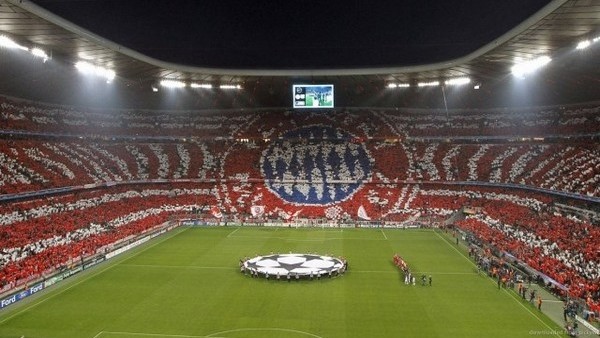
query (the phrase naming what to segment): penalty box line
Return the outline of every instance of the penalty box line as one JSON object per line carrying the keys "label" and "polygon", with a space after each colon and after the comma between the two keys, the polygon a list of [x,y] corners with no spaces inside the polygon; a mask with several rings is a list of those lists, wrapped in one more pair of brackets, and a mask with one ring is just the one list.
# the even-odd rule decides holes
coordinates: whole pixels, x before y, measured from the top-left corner
{"label": "penalty box line", "polygon": [[277,236],[252,236],[236,235],[231,236],[227,236],[227,238],[238,239],[277,239],[287,241],[295,241],[318,242],[334,240],[350,240],[371,241],[383,241],[388,240],[383,238],[361,238],[341,237],[319,238],[311,239],[293,238]]}
{"label": "penalty box line", "polygon": [[129,337],[163,337],[186,338],[228,338],[220,335],[224,334],[240,332],[267,331],[278,331],[282,332],[299,334],[315,338],[324,338],[321,336],[300,330],[280,328],[237,328],[239,329],[234,329],[217,332],[207,335],[194,335],[172,334],[164,334],[152,333],[136,332],[114,331],[101,331],[91,338],[100,338],[104,335],[113,335]]}
{"label": "penalty box line", "polygon": [[91,338],[100,338],[106,335],[110,335],[115,336],[113,335],[128,337],[164,337],[185,338],[227,338],[227,337],[200,335],[192,335],[170,334],[149,333],[137,332],[113,331],[101,331]]}

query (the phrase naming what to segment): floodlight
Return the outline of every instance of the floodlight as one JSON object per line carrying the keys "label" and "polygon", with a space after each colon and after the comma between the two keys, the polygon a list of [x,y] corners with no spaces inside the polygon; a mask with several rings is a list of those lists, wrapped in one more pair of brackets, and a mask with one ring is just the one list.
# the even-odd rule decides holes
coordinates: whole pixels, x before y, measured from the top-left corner
{"label": "floodlight", "polygon": [[161,86],[169,88],[182,88],[186,86],[187,85],[183,82],[175,80],[161,80],[160,83]]}
{"label": "floodlight", "polygon": [[583,40],[585,41],[580,41],[576,47],[577,50],[580,50],[588,48],[591,44],[591,41],[589,40]]}
{"label": "floodlight", "polygon": [[97,67],[96,71],[96,75],[106,78],[107,82],[109,82],[113,80],[115,78],[116,74],[114,71],[104,68],[100,67]]}
{"label": "floodlight", "polygon": [[83,52],[79,52],[78,55],[79,58],[81,59],[90,61],[94,59],[93,57]]}
{"label": "floodlight", "polygon": [[114,71],[106,68],[94,65],[84,61],[80,61],[75,64],[76,68],[83,73],[87,74],[91,74],[102,77],[106,78],[107,83],[111,81],[115,78],[116,74]]}
{"label": "floodlight", "polygon": [[220,89],[241,89],[241,85],[237,84],[239,85],[220,85]]}
{"label": "floodlight", "polygon": [[513,75],[519,77],[523,77],[524,75],[529,74],[542,67],[548,64],[551,60],[551,58],[547,56],[543,56],[535,59],[530,60],[518,63],[511,67],[511,71]]}
{"label": "floodlight", "polygon": [[78,70],[84,73],[90,73],[94,72],[94,68],[96,67],[89,63],[81,61],[80,61],[76,63],[75,66]]}
{"label": "floodlight", "polygon": [[31,54],[35,56],[43,59],[43,62],[46,62],[49,58],[46,52],[43,50],[39,48],[34,48],[30,50]]}
{"label": "floodlight", "polygon": [[390,83],[386,86],[389,88],[406,88],[410,87],[410,84],[408,83]]}
{"label": "floodlight", "polygon": [[23,50],[28,51],[28,48],[20,45],[11,39],[6,36],[2,35],[0,35],[0,47],[3,47],[13,49],[19,49]]}
{"label": "floodlight", "polygon": [[424,87],[439,86],[440,82],[438,81],[433,81],[429,82],[420,82],[418,83],[418,87]]}
{"label": "floodlight", "polygon": [[448,86],[457,85],[462,85],[469,84],[471,81],[472,80],[468,77],[456,77],[458,78],[453,78],[445,81],[445,85],[450,85]]}
{"label": "floodlight", "polygon": [[210,84],[205,84],[191,83],[190,86],[192,88],[212,89],[212,85]]}

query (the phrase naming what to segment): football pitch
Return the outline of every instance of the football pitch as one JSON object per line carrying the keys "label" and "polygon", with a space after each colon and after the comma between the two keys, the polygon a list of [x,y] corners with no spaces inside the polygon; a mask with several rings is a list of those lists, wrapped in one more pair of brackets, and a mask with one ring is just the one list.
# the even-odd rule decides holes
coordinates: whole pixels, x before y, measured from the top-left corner
{"label": "football pitch", "polygon": [[[292,338],[381,337],[512,337],[561,337],[560,328],[534,307],[524,303],[511,291],[497,288],[495,281],[478,272],[461,249],[441,233],[431,230],[330,229],[236,227],[186,228],[177,229],[81,274],[0,312],[0,337],[53,338],[125,338],[140,337],[191,338],[288,337]],[[316,253],[347,258],[349,271],[339,277],[288,281],[249,277],[240,272],[239,259],[270,253]],[[400,254],[417,275],[432,275],[432,286],[421,286],[419,278],[415,286],[405,286],[401,273],[391,260],[395,253]]]}
{"label": "football pitch", "polygon": [[306,100],[306,105],[307,107],[311,107],[315,106],[315,102],[317,107],[333,107],[333,103],[332,100],[328,99],[322,100],[315,99],[315,97],[311,95],[307,95]]}

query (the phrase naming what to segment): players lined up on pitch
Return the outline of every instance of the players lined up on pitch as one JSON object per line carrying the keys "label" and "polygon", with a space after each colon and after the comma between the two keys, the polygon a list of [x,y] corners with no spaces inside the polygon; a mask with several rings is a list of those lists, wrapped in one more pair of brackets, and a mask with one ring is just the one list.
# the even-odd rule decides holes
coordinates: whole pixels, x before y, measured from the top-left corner
{"label": "players lined up on pitch", "polygon": [[[393,257],[393,261],[396,266],[403,272],[404,276],[404,283],[407,285],[416,285],[416,276],[412,273],[407,264],[401,256],[396,253]],[[425,274],[421,274],[420,281],[421,279],[421,285],[425,286],[426,285],[432,286],[432,275],[426,276]]]}

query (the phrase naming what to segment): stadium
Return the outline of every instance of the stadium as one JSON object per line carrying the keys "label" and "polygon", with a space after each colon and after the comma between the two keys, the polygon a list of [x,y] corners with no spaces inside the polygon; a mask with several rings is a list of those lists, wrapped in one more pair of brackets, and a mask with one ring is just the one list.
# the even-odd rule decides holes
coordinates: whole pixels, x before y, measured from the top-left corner
{"label": "stadium", "polygon": [[280,5],[230,1],[146,1],[0,0],[0,338],[263,337],[561,337],[600,336],[600,0],[465,1],[347,2],[308,2]]}

